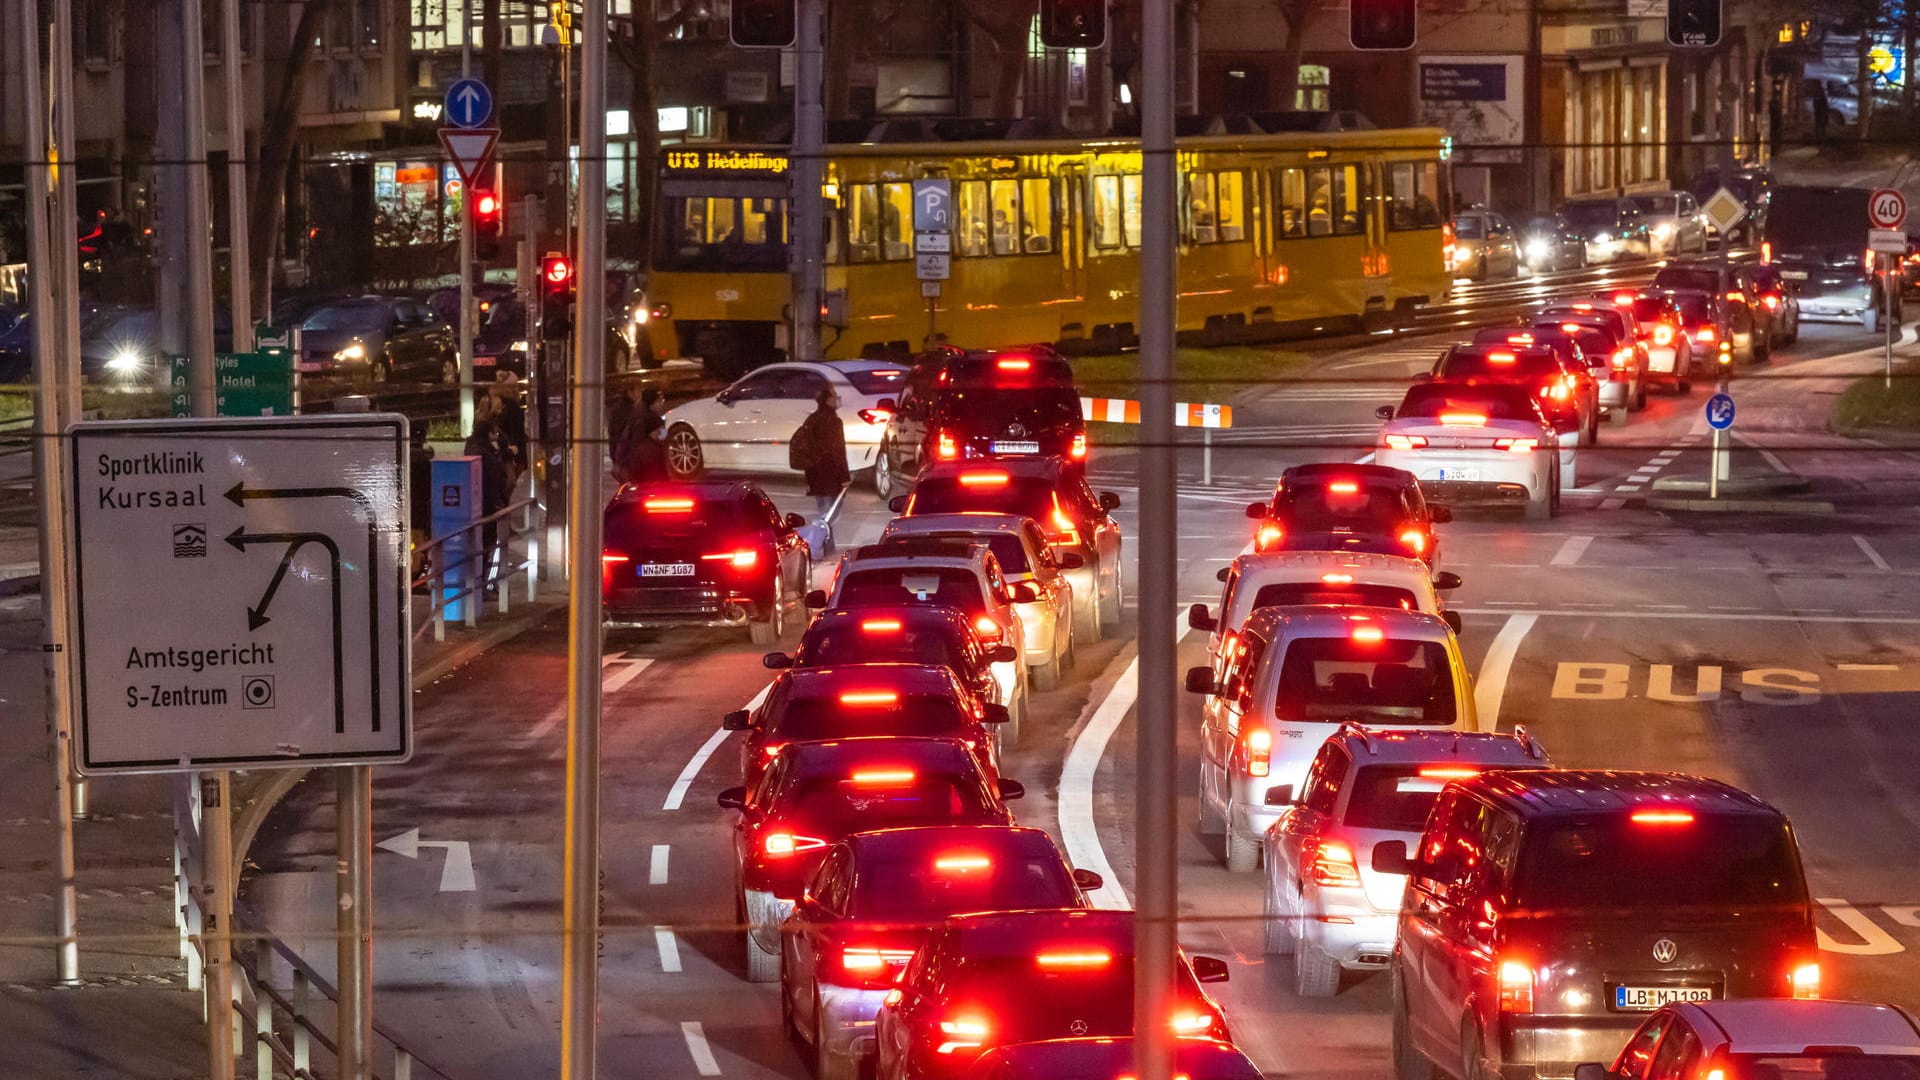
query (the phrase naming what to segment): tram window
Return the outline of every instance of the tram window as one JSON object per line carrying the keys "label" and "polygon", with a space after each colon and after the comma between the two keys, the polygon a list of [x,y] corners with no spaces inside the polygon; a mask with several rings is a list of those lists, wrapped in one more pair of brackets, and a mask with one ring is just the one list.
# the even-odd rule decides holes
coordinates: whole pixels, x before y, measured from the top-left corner
{"label": "tram window", "polygon": [[883,258],[887,261],[902,261],[912,258],[911,234],[912,208],[911,185],[906,183],[891,183],[883,185],[883,203],[881,208],[883,223]]}
{"label": "tram window", "polygon": [[996,255],[1019,254],[1016,234],[1019,218],[1019,192],[1017,180],[993,180],[990,185],[991,221],[991,240],[992,252]]}
{"label": "tram window", "polygon": [[1305,170],[1298,168],[1286,168],[1281,171],[1278,220],[1280,235],[1287,238],[1305,237],[1307,233],[1306,214],[1306,189]]}
{"label": "tram window", "polygon": [[983,256],[989,254],[990,218],[986,181],[964,181],[957,185],[957,205],[958,209],[957,236],[958,254],[964,257]]}
{"label": "tram window", "polygon": [[1052,181],[1047,177],[1022,180],[1022,249],[1027,253],[1050,253],[1053,249],[1053,216]]}
{"label": "tram window", "polygon": [[777,197],[746,197],[687,195],[668,190],[659,200],[661,227],[655,247],[657,264],[663,269],[742,269],[785,266],[786,260],[786,201]]}
{"label": "tram window", "polygon": [[878,190],[874,184],[851,185],[852,198],[848,216],[848,232],[850,243],[850,261],[854,263],[868,263],[880,261],[880,224]]}
{"label": "tram window", "polygon": [[1121,228],[1121,216],[1120,177],[1109,175],[1093,176],[1093,207],[1094,243],[1097,248],[1110,249],[1121,247],[1124,243]]}
{"label": "tram window", "polygon": [[1332,173],[1333,195],[1334,232],[1338,235],[1358,235],[1365,231],[1361,211],[1361,200],[1357,165],[1335,166]]}
{"label": "tram window", "polygon": [[1216,201],[1214,187],[1214,176],[1210,173],[1195,173],[1188,176],[1189,229],[1192,241],[1197,244],[1209,244],[1215,242],[1218,237],[1215,213]]}
{"label": "tram window", "polygon": [[1233,171],[1216,174],[1216,211],[1220,240],[1226,243],[1245,239],[1244,219],[1245,209],[1244,188],[1245,178],[1243,172]]}
{"label": "tram window", "polygon": [[1307,230],[1309,236],[1317,237],[1331,235],[1333,231],[1332,188],[1331,170],[1325,167],[1315,167],[1307,170]]}
{"label": "tram window", "polygon": [[1390,207],[1389,224],[1391,229],[1400,231],[1440,227],[1438,167],[1434,162],[1403,162],[1390,165],[1388,174]]}
{"label": "tram window", "polygon": [[826,262],[830,265],[840,265],[845,259],[845,246],[843,240],[846,225],[842,205],[836,190],[834,194],[828,196],[825,201],[825,230]]}
{"label": "tram window", "polygon": [[783,200],[746,198],[742,200],[742,218],[741,235],[745,243],[756,245],[775,242],[785,245],[788,241]]}
{"label": "tram window", "polygon": [[1140,247],[1142,240],[1142,184],[1141,175],[1131,174],[1122,177],[1123,236],[1128,247]]}

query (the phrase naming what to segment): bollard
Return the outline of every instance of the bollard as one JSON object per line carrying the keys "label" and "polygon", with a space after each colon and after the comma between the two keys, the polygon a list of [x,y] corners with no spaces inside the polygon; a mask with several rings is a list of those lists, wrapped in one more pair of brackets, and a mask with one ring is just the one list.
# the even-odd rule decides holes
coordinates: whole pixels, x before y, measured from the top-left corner
{"label": "bollard", "polygon": [[1211,486],[1212,428],[1203,428],[1203,473],[1202,482],[1203,486]]}

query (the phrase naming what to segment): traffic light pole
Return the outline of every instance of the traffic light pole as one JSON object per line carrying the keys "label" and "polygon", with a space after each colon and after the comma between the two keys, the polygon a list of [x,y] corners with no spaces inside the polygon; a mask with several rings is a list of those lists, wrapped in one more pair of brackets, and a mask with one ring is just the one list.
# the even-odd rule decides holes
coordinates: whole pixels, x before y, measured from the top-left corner
{"label": "traffic light pole", "polygon": [[822,191],[824,179],[824,0],[798,0],[795,76],[795,126],[790,176],[793,189],[790,203],[795,207],[792,324],[789,359],[813,360],[822,359],[820,310],[823,299],[824,235],[825,206]]}
{"label": "traffic light pole", "polygon": [[[460,431],[463,439],[473,433],[475,407],[475,382],[473,358],[474,312],[473,284],[472,280],[475,242],[473,217],[474,185],[462,182],[458,264],[458,308],[457,333]],[[473,23],[471,2],[462,2],[462,24],[461,76],[463,80],[471,77]]]}

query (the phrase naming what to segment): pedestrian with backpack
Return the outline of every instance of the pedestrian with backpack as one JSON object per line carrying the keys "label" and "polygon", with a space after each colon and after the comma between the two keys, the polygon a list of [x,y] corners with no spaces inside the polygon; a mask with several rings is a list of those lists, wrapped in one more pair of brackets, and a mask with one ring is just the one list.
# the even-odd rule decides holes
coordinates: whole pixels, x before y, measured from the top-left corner
{"label": "pedestrian with backpack", "polygon": [[821,389],[816,397],[817,407],[794,433],[790,440],[789,466],[805,475],[808,493],[814,497],[816,505],[816,519],[824,517],[841,491],[852,480],[847,464],[843,422],[836,413],[841,401],[836,391],[829,385]]}

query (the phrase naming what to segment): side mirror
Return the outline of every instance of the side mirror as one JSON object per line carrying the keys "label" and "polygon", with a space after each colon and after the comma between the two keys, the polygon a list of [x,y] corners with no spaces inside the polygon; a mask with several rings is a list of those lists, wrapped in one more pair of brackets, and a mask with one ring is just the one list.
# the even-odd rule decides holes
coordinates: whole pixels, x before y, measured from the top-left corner
{"label": "side mirror", "polygon": [[732,406],[736,396],[733,390],[731,388],[721,391],[715,395],[715,401],[719,404],[728,407]]}
{"label": "side mirror", "polygon": [[1380,842],[1373,847],[1371,855],[1371,867],[1376,873],[1406,875],[1412,875],[1416,869],[1415,861],[1409,857],[1406,842],[1398,840]]}
{"label": "side mirror", "polygon": [[1223,567],[1216,571],[1216,580],[1224,584],[1230,575],[1230,568]]}
{"label": "side mirror", "polygon": [[786,669],[792,667],[794,663],[794,656],[781,652],[770,652],[763,655],[763,666],[768,669],[777,670]]}
{"label": "side mirror", "polygon": [[990,703],[983,706],[982,722],[989,724],[1003,724],[1011,721],[1010,710],[1004,705]]}
{"label": "side mirror", "polygon": [[1390,421],[1394,419],[1395,411],[1394,406],[1388,405],[1381,405],[1376,408],[1375,413],[1376,418],[1385,421]]}
{"label": "side mirror", "polygon": [[788,513],[784,519],[784,524],[791,529],[798,529],[806,524],[806,519],[801,515],[797,513]]}
{"label": "side mirror", "polygon": [[1055,561],[1059,569],[1067,571],[1080,569],[1086,567],[1086,560],[1081,555],[1071,552],[1060,552],[1055,557]]}
{"label": "side mirror", "polygon": [[746,802],[746,787],[735,787],[721,791],[717,797],[717,802],[720,807],[727,809],[744,810]]}
{"label": "side mirror", "polygon": [[992,647],[986,654],[990,663],[1009,663],[1017,661],[1020,657],[1019,651],[1012,645],[1001,644]]}
{"label": "side mirror", "polygon": [[1581,1063],[1576,1065],[1574,1074],[1575,1080],[1613,1080],[1613,1075],[1607,1067],[1600,1063]]}
{"label": "side mirror", "polygon": [[1451,508],[1447,506],[1431,506],[1429,510],[1429,515],[1432,522],[1436,524],[1444,524],[1452,522],[1454,518]]}
{"label": "side mirror", "polygon": [[1230,969],[1225,961],[1212,956],[1194,956],[1189,959],[1195,980],[1200,983],[1216,983],[1228,981],[1230,977]]}
{"label": "side mirror", "polygon": [[1412,380],[1415,384],[1432,382],[1434,378],[1433,372],[1421,372],[1413,375]]}
{"label": "side mirror", "polygon": [[1281,785],[1267,789],[1263,802],[1266,806],[1275,807],[1284,807],[1294,805],[1294,789],[1292,785]]}
{"label": "side mirror", "polygon": [[1033,581],[1021,581],[1011,583],[1009,587],[1009,594],[1012,601],[1016,603],[1035,603],[1041,601],[1044,595],[1038,583]]}
{"label": "side mirror", "polygon": [[1025,793],[1024,785],[1017,781],[1003,778],[998,781],[998,791],[1000,798],[1004,801],[1010,801],[1022,798]]}
{"label": "side mirror", "polygon": [[1211,614],[1206,604],[1202,603],[1195,603],[1189,608],[1187,621],[1190,629],[1202,631],[1211,631],[1217,628],[1217,622]]}
{"label": "side mirror", "polygon": [[1209,695],[1216,693],[1217,688],[1212,669],[1203,665],[1188,669],[1185,679],[1185,689],[1191,693]]}
{"label": "side mirror", "polygon": [[1463,620],[1459,612],[1452,610],[1446,610],[1440,613],[1443,621],[1458,635],[1463,633]]}
{"label": "side mirror", "polygon": [[817,610],[826,609],[828,602],[828,597],[824,590],[815,589],[808,592],[804,599],[804,604],[807,608]]}
{"label": "side mirror", "polygon": [[879,399],[876,408],[884,410],[893,410],[897,408],[896,399],[889,397]]}
{"label": "side mirror", "polygon": [[725,713],[722,718],[722,729],[729,731],[742,731],[749,730],[752,725],[750,712],[744,708]]}
{"label": "side mirror", "polygon": [[1245,515],[1248,519],[1259,521],[1265,519],[1270,505],[1262,501],[1246,504]]}
{"label": "side mirror", "polygon": [[1098,504],[1103,510],[1111,512],[1120,508],[1122,504],[1120,497],[1116,493],[1109,491],[1101,491],[1098,496]]}
{"label": "side mirror", "polygon": [[891,498],[888,503],[889,512],[898,515],[906,512],[909,497],[905,495],[899,495]]}
{"label": "side mirror", "polygon": [[1102,876],[1094,871],[1076,868],[1072,872],[1072,878],[1077,887],[1084,891],[1093,891],[1101,888],[1105,884]]}

